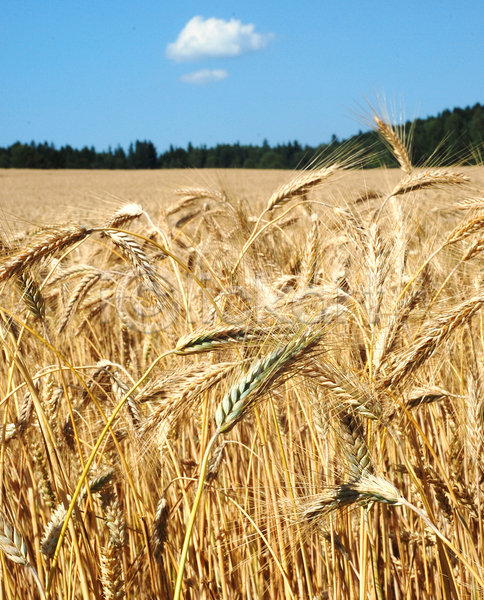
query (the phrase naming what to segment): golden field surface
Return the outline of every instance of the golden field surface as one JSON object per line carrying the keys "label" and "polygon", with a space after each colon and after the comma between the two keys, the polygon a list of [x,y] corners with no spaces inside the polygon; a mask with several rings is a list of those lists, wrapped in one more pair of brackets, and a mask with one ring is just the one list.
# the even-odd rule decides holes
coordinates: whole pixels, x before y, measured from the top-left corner
{"label": "golden field surface", "polygon": [[[25,219],[26,223],[45,224],[53,221],[58,222],[71,217],[79,219],[92,213],[102,214],[102,209],[107,212],[125,202],[138,202],[150,211],[167,206],[176,200],[175,190],[187,187],[199,187],[222,190],[234,198],[247,198],[253,207],[261,206],[271,195],[277,187],[295,178],[296,172],[277,170],[253,170],[217,169],[193,170],[184,169],[115,171],[95,170],[60,170],[0,169],[0,208],[8,221]],[[361,194],[366,190],[375,190],[385,193],[399,180],[401,173],[398,169],[375,169],[345,172],[319,192],[326,201],[341,201]],[[484,169],[480,167],[466,167],[459,170],[469,174],[477,185],[484,185]],[[441,191],[425,190],[423,198],[433,200],[443,195]]]}
{"label": "golden field surface", "polygon": [[0,243],[0,599],[144,599],[476,600],[484,595],[484,312],[484,174],[482,166],[414,169],[395,129],[377,120],[382,135],[392,147],[401,169],[352,171],[342,157],[308,172],[231,170],[83,171],[0,170],[0,204],[3,224]]}

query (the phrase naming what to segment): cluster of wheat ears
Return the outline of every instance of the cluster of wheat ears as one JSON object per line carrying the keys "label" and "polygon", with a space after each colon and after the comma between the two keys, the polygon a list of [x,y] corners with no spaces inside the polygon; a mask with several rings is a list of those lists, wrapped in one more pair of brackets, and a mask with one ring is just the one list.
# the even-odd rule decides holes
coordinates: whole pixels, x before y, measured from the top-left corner
{"label": "cluster of wheat ears", "polygon": [[[17,236],[3,235],[0,251],[1,422],[0,435],[0,598],[15,598],[222,598],[394,599],[480,598],[484,592],[482,495],[484,422],[484,355],[482,255],[484,248],[484,199],[469,177],[457,169],[414,168],[397,128],[376,117],[376,125],[404,171],[399,183],[385,193],[364,189],[360,195],[329,199],[320,194],[326,184],[357,163],[354,152],[339,153],[332,162],[304,172],[275,192],[259,214],[243,200],[214,189],[185,188],[165,211],[149,215],[139,204],[124,204],[103,223],[54,225]],[[424,204],[421,192],[438,187],[440,206]]]}

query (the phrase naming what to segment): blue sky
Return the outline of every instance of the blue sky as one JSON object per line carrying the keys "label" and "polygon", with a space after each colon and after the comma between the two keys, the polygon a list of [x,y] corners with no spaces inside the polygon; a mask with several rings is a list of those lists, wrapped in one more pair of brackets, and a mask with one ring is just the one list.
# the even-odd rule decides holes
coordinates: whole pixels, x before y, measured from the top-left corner
{"label": "blue sky", "polygon": [[93,145],[99,150],[145,139],[153,141],[160,153],[173,146],[226,143],[259,144],[266,138],[271,145],[293,140],[312,145],[329,141],[333,133],[342,139],[367,128],[353,117],[368,100],[376,104],[376,92],[408,117],[433,115],[445,109],[484,103],[484,2],[480,0],[396,0],[299,0],[189,1],[119,0],[0,0],[0,147],[19,141],[53,142],[57,146],[68,144],[78,148]]}

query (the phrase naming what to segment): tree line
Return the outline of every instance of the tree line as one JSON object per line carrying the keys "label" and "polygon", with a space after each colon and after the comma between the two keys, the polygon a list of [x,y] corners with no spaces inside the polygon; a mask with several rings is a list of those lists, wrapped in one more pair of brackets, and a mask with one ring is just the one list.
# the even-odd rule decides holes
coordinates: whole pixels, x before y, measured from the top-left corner
{"label": "tree line", "polygon": [[[220,168],[287,169],[303,168],[330,155],[343,146],[363,157],[367,156],[364,162],[365,167],[397,166],[394,158],[379,136],[373,131],[360,133],[346,140],[339,140],[334,134],[330,143],[323,144],[317,148],[306,145],[302,146],[296,141],[270,146],[266,139],[261,145],[221,144],[211,148],[205,146],[195,147],[189,142],[187,149],[170,146],[169,150],[159,154],[151,141],[137,141],[126,151],[120,146],[99,152],[92,148],[75,149],[68,145],[58,148],[46,142],[25,144],[17,142],[6,148],[0,148],[0,168],[77,169],[101,169]],[[430,161],[443,165],[461,160],[473,165],[480,161],[484,132],[484,107],[478,103],[471,107],[446,110],[436,116],[405,123],[402,127],[403,136],[411,139],[412,164],[421,165]]]}

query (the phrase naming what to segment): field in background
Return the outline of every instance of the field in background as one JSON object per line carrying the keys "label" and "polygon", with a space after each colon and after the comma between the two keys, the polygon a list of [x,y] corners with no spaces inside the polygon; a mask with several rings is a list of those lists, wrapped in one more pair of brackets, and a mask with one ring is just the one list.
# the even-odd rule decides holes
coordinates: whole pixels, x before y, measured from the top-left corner
{"label": "field in background", "polygon": [[313,172],[255,171],[0,171],[0,207],[4,224],[0,250],[0,599],[56,599],[283,600],[477,600],[484,593],[484,369],[484,272],[484,176],[482,167],[414,170],[395,131],[382,124],[382,133],[391,143],[403,170],[346,172],[334,164]]}
{"label": "field in background", "polygon": [[[234,198],[247,198],[254,210],[263,205],[278,186],[293,179],[298,172],[275,170],[222,170],[218,169],[192,170],[182,169],[178,170],[122,171],[0,169],[0,210],[4,211],[4,220],[18,222],[18,228],[25,229],[30,222],[37,225],[49,223],[107,214],[120,204],[127,202],[139,202],[149,211],[167,206],[178,197],[173,193],[176,189],[190,186],[222,190]],[[341,202],[361,193],[366,189],[387,192],[400,177],[399,169],[378,169],[365,171],[347,172],[319,192],[323,200]],[[459,170],[470,174],[477,185],[484,184],[484,169],[480,167],[467,167]],[[438,200],[442,193],[430,190],[423,192],[425,199]],[[23,218],[27,223],[21,224]]]}

